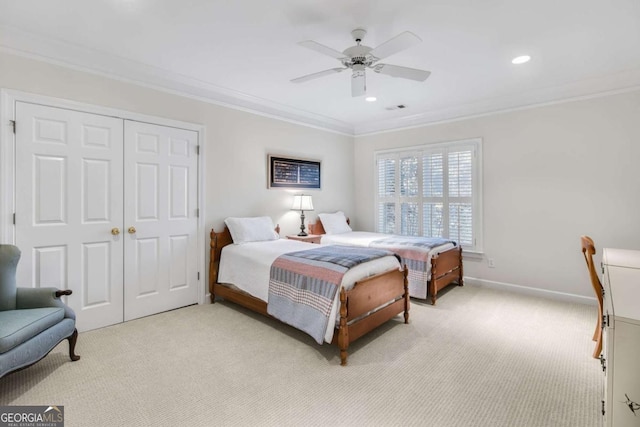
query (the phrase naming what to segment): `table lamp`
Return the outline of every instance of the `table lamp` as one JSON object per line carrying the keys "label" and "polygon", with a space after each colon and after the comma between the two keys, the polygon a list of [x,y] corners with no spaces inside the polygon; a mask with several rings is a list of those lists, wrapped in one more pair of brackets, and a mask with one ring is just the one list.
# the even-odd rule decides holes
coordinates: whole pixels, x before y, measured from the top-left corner
{"label": "table lamp", "polygon": [[313,211],[312,196],[310,195],[295,195],[293,201],[292,210],[297,210],[301,211],[301,224],[300,228],[301,232],[297,236],[305,236],[309,235],[305,232],[305,226],[304,222],[305,218],[304,211]]}

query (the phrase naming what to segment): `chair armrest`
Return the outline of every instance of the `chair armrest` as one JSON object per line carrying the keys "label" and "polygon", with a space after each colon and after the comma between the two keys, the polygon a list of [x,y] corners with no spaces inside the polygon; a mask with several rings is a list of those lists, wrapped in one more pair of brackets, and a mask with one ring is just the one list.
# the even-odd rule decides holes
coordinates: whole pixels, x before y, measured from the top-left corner
{"label": "chair armrest", "polygon": [[65,317],[75,319],[75,314],[72,309],[63,302],[59,297],[63,295],[70,295],[72,291],[68,290],[61,291],[53,287],[39,288],[32,288],[18,287],[16,297],[16,309],[24,309],[50,307],[62,307],[65,311]]}
{"label": "chair armrest", "polygon": [[56,298],[60,298],[62,296],[67,296],[72,294],[72,290],[68,290],[56,290],[55,295]]}

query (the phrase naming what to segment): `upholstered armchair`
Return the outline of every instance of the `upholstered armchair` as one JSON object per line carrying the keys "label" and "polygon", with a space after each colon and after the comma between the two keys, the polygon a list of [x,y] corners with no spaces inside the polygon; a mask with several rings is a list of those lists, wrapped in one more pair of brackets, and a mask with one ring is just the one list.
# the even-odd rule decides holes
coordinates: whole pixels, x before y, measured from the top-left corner
{"label": "upholstered armchair", "polygon": [[69,352],[72,362],[81,358],[74,353],[78,334],[75,325],[75,313],[59,299],[63,295],[71,295],[71,290],[60,291],[54,288],[24,288],[16,287],[16,269],[21,253],[15,245],[0,245],[0,377],[10,372],[24,368],[35,363],[44,357],[64,339],[69,339]]}

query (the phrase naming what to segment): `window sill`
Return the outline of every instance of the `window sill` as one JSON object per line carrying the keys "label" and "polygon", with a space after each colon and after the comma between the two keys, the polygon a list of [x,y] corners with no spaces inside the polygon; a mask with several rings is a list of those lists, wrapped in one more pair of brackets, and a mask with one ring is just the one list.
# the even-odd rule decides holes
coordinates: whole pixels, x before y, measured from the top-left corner
{"label": "window sill", "polygon": [[484,252],[480,251],[476,251],[466,250],[463,249],[463,259],[468,259],[479,260],[484,258]]}

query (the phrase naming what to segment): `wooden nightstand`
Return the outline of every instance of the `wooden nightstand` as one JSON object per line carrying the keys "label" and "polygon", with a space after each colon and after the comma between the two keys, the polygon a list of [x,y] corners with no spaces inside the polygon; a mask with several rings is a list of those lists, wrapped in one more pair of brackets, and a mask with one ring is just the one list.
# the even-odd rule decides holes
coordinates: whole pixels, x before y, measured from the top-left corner
{"label": "wooden nightstand", "polygon": [[287,235],[286,238],[288,239],[302,241],[311,243],[320,244],[321,239],[321,235],[316,235],[310,234],[306,236],[291,235]]}

